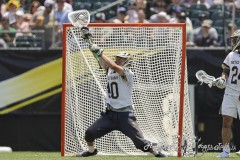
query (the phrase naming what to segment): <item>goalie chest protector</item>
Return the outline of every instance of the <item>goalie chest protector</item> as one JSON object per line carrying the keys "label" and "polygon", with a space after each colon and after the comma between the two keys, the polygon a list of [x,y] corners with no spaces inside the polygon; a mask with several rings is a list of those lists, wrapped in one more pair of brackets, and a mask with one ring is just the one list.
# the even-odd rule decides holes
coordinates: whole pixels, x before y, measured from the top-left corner
{"label": "goalie chest protector", "polygon": [[107,92],[106,103],[110,104],[114,109],[120,109],[132,105],[132,96],[133,78],[133,72],[127,68],[124,68],[124,70],[125,76],[121,76],[116,72],[110,69],[109,70],[107,76]]}

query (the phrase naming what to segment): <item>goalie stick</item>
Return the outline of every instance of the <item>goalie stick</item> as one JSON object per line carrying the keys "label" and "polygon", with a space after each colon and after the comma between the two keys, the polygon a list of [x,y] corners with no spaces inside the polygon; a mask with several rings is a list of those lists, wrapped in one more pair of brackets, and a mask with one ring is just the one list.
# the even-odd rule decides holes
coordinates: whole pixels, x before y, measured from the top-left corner
{"label": "goalie stick", "polygon": [[[69,13],[68,16],[69,19],[71,23],[74,27],[77,27],[82,29],[83,27],[87,27],[90,21],[90,13],[86,10],[77,10],[79,11],[74,11]],[[86,35],[86,39],[85,39],[88,44],[91,45],[93,44],[93,40],[91,34],[87,34],[89,35]],[[93,54],[95,58],[99,64],[100,68],[101,67],[100,65],[98,56],[95,54]]]}
{"label": "goalie stick", "polygon": [[[201,84],[200,85],[204,84],[203,83],[207,84],[210,88],[213,86],[213,82],[217,79],[213,76],[208,75],[205,71],[201,70],[200,70],[198,71],[197,71],[195,75],[198,80]],[[225,86],[228,87],[236,91],[240,92],[240,91],[235,88],[228,85]]]}
{"label": "goalie stick", "polygon": [[[78,10],[76,11],[75,11],[68,13],[68,17],[70,21],[73,26],[81,29],[83,27],[87,27],[90,21],[90,15],[88,11],[86,10]],[[106,96],[106,94],[103,88],[100,83],[95,76],[95,75],[88,62],[84,54],[83,53],[77,38],[75,34],[74,34],[72,29],[70,29],[73,35],[73,36],[76,41],[78,45],[81,50],[81,53],[84,59],[92,74],[104,97]],[[93,41],[91,36],[89,34],[86,39],[88,44],[91,45],[93,44]],[[101,67],[98,56],[95,54],[93,54],[99,65]]]}

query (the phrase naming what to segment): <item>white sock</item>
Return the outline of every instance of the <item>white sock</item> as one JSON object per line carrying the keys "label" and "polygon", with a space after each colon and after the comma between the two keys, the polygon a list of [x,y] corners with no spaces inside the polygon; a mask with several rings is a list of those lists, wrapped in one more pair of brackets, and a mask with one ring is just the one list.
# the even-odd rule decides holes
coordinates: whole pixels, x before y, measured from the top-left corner
{"label": "white sock", "polygon": [[88,151],[91,153],[95,152],[94,151],[94,146],[88,146]]}
{"label": "white sock", "polygon": [[225,144],[223,147],[223,151],[229,153],[230,153],[230,148],[229,144]]}

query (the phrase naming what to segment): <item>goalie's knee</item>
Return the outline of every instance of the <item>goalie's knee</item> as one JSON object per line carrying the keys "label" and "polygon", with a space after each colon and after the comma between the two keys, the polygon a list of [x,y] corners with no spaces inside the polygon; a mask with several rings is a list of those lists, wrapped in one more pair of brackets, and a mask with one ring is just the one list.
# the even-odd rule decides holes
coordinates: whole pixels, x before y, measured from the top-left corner
{"label": "goalie's knee", "polygon": [[93,142],[95,140],[95,136],[93,135],[95,135],[93,130],[92,130],[89,128],[88,128],[85,133],[85,141],[88,142]]}

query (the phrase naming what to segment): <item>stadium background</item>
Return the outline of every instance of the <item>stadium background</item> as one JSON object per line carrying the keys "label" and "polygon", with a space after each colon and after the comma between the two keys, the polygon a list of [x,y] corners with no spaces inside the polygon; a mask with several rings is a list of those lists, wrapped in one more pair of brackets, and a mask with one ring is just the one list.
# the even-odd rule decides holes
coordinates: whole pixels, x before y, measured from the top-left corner
{"label": "stadium background", "polygon": [[[9,146],[15,151],[60,151],[61,110],[61,59],[62,53],[61,49],[41,50],[22,50],[11,48],[5,50],[1,50],[0,57],[0,146]],[[218,77],[221,73],[221,64],[228,52],[223,47],[211,48],[205,48],[197,47],[195,48],[187,47],[187,57],[189,84],[195,85],[195,97],[194,101],[195,115],[195,134],[201,139],[200,143],[214,145],[216,145],[221,142],[221,116],[218,114],[223,96],[223,90],[215,88],[210,88],[206,85],[199,86],[195,77],[195,73],[200,69],[206,70],[209,74]],[[238,151],[240,148],[240,139],[238,136],[240,132],[240,125],[239,120],[235,120],[233,128],[233,145],[236,145]],[[112,18],[116,13],[116,5],[113,10],[109,9],[105,9],[107,18]],[[78,3],[72,7],[74,10],[86,8],[83,4],[87,4],[88,0],[83,3],[73,0]],[[98,9],[104,5],[109,5],[97,2],[90,9],[97,11],[103,11]],[[29,85],[24,83],[25,81],[29,82]],[[42,5],[45,0],[41,0]],[[42,83],[52,81],[52,83]],[[15,87],[15,91],[10,89]]]}
{"label": "stadium background", "polygon": [[[61,62],[62,50],[35,51],[23,50],[12,50],[10,51],[1,51],[0,58],[0,84],[1,88],[13,88],[24,83],[26,74],[31,73],[34,85],[27,86],[36,92],[29,91],[28,97],[24,97],[21,99],[10,102],[8,104],[0,103],[0,146],[8,146],[12,147],[13,151],[60,151],[61,107],[61,76],[49,76],[52,71],[56,71],[58,75],[61,75]],[[195,77],[195,73],[200,69],[206,70],[210,74],[216,76],[221,75],[221,70],[220,66],[226,54],[225,49],[206,49],[208,48],[197,49],[189,48],[187,51],[187,57],[189,84],[195,84],[195,133],[200,139],[202,144],[209,144],[216,145],[221,142],[221,117],[218,113],[220,107],[223,94],[223,90],[215,88],[210,88],[206,85],[199,86]],[[55,82],[43,90],[36,90],[38,83],[42,83],[35,77],[41,77],[46,81],[51,80]],[[237,136],[239,133],[239,121],[236,120],[233,127],[234,128],[233,145],[240,146],[239,138]],[[4,96],[8,97],[8,90],[4,89],[0,89],[1,100],[4,100]],[[49,68],[49,64],[54,62],[57,62],[54,67]],[[42,72],[37,72],[36,68],[44,68]],[[15,91],[14,92],[22,93],[24,88]],[[11,81],[15,79],[20,81]],[[5,83],[9,81],[12,83]],[[57,92],[51,92],[55,90]]]}

